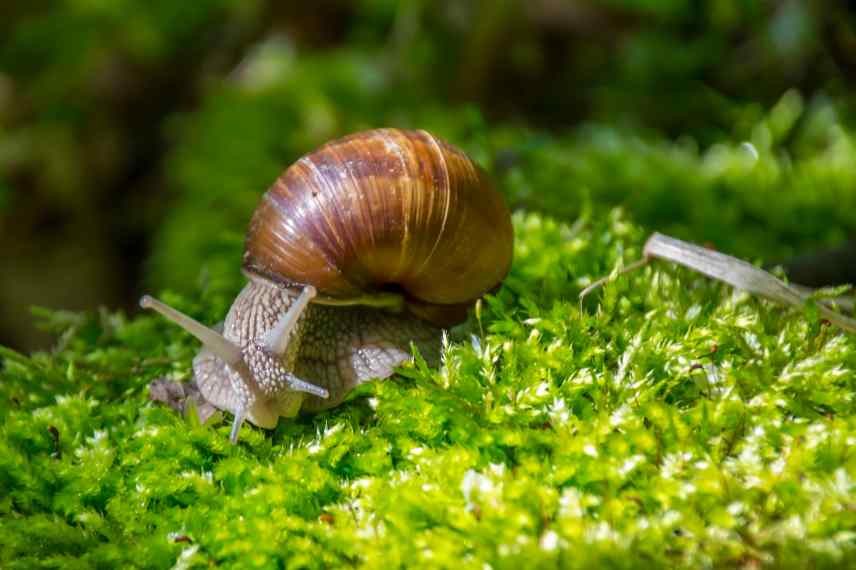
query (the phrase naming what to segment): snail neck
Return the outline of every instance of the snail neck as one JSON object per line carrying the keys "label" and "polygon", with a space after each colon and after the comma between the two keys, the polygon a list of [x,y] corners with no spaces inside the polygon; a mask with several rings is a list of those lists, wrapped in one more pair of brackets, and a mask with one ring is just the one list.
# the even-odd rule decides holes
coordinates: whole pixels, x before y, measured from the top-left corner
{"label": "snail neck", "polygon": [[[345,298],[335,297],[324,294],[317,292],[310,301],[314,304],[332,306],[361,306],[382,309],[397,313],[402,312],[406,303],[406,299],[403,293],[392,291],[378,291]],[[289,282],[277,279],[244,266],[242,273],[252,282],[281,290],[290,296],[299,296],[305,289],[310,287],[315,291],[314,287]]]}

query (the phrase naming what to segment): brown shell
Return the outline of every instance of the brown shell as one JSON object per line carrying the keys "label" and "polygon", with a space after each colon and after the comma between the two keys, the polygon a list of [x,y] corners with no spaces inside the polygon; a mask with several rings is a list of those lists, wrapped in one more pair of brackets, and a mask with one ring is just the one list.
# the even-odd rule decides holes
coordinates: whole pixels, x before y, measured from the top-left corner
{"label": "brown shell", "polygon": [[424,131],[378,129],[354,134],[331,142],[305,156],[288,168],[265,194],[250,223],[243,266],[248,271],[287,285],[311,284],[326,296],[347,299],[391,290],[403,292],[412,311],[440,325],[464,320],[467,307],[477,298],[498,286],[509,270],[512,257],[513,234],[509,211],[485,173],[461,151]]}

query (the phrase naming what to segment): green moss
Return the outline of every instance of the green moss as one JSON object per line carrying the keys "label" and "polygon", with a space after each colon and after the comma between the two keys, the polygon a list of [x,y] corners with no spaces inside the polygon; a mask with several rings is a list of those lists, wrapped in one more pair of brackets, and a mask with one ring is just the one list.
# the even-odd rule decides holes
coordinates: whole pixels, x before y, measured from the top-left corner
{"label": "green moss", "polygon": [[[485,302],[458,335],[472,340],[449,343],[439,370],[413,365],[389,381],[365,386],[345,404],[329,412],[282,422],[274,432],[246,428],[239,446],[228,445],[228,419],[217,418],[203,427],[147,400],[146,384],[159,375],[186,380],[195,346],[193,340],[155,316],[45,315],[46,325],[63,332],[57,352],[26,357],[3,351],[0,457],[0,561],[4,567],[147,567],[233,565],[244,567],[421,566],[482,568],[549,567],[626,567],[772,564],[787,567],[839,567],[854,559],[856,516],[853,511],[856,357],[854,338],[818,324],[805,314],[758,301],[681,270],[655,265],[611,284],[581,311],[575,295],[604,268],[637,258],[646,233],[619,211],[570,227],[536,214],[516,214],[516,261],[505,288]],[[209,323],[221,318],[223,306],[170,295],[168,300]]]}

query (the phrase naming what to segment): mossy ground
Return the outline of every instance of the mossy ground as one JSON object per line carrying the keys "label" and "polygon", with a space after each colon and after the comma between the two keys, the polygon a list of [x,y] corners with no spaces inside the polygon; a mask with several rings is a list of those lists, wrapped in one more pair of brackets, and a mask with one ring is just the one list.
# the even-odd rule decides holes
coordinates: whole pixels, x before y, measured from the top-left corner
{"label": "mossy ground", "polygon": [[[674,142],[649,133],[592,125],[558,137],[515,127],[487,126],[470,109],[384,107],[383,85],[366,82],[366,63],[331,55],[319,78],[286,59],[276,82],[223,87],[182,123],[170,174],[177,193],[156,249],[150,279],[166,300],[208,324],[221,320],[241,280],[238,270],[242,230],[261,191],[288,161],[338,132],[384,124],[425,127],[466,148],[493,172],[515,211],[515,262],[503,289],[483,302],[448,344],[438,370],[416,363],[386,382],[366,385],[336,410],[283,422],[272,432],[246,427],[237,446],[229,445],[227,416],[203,426],[147,399],[147,386],[154,378],[188,379],[196,342],[155,315],[49,313],[39,316],[58,338],[55,351],[25,356],[0,348],[0,563],[4,568],[253,567],[647,568],[652,566],[843,567],[856,561],[856,407],[856,339],[820,322],[811,310],[788,309],[755,299],[686,271],[658,263],[608,285],[580,306],[576,295],[593,279],[638,258],[647,233],[654,229],[705,242],[756,261],[780,259],[811,246],[833,243],[856,228],[856,149],[828,101],[805,102],[794,92],[734,137],[700,150],[691,140]],[[339,115],[326,93],[354,103]]]}
{"label": "mossy ground", "polygon": [[[245,567],[428,566],[466,568],[567,567],[732,566],[840,567],[853,558],[856,518],[853,506],[856,343],[805,313],[763,303],[683,271],[654,266],[608,286],[600,299],[580,309],[575,297],[585,276],[638,253],[644,233],[619,213],[573,228],[537,215],[516,214],[516,262],[504,290],[483,304],[467,325],[470,341],[449,343],[439,370],[413,365],[388,382],[367,385],[341,408],[283,423],[273,432],[245,428],[239,446],[230,446],[226,418],[202,426],[146,399],[146,384],[159,374],[187,379],[195,342],[154,316],[54,315],[50,322],[64,330],[57,352],[26,357],[3,352],[0,550],[4,567],[207,567],[212,563]],[[218,318],[213,311],[173,295],[169,300],[207,321]]]}

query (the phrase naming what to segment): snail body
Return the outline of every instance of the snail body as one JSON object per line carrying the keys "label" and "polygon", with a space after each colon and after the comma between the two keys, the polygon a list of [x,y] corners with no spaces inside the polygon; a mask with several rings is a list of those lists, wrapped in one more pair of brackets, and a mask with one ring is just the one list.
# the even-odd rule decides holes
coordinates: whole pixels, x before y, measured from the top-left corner
{"label": "snail body", "polygon": [[356,384],[390,376],[396,366],[411,357],[411,342],[431,361],[439,354],[442,328],[462,322],[472,302],[499,285],[510,268],[513,238],[509,211],[483,171],[460,150],[423,131],[380,129],[353,134],[331,142],[295,162],[268,189],[252,217],[246,239],[242,268],[249,282],[235,300],[223,324],[223,333],[207,328],[147,295],[140,304],[157,310],[199,338],[205,344],[192,365],[202,395],[214,405],[236,414],[231,437],[235,441],[244,418],[261,427],[273,428],[280,417],[292,417],[301,409],[316,410],[338,404]]}
{"label": "snail body", "polygon": [[[252,399],[255,403],[247,414],[253,424],[267,428],[275,427],[279,417],[292,417],[300,410],[315,411],[335,406],[357,385],[370,379],[388,377],[396,366],[410,357],[410,342],[414,343],[427,361],[435,361],[439,355],[441,329],[420,319],[372,307],[311,304],[305,309],[291,334],[286,351],[277,358],[268,359],[258,339],[264,338],[298,298],[293,292],[252,278],[234,302],[223,324],[223,337],[243,348],[243,356],[258,387],[258,394],[252,394],[252,387],[241,380],[241,374],[210,350],[203,348],[193,361],[194,376],[202,394],[216,407],[236,413],[244,399]],[[324,388],[324,392],[312,389],[312,385]],[[300,386],[299,379],[312,384]]]}

